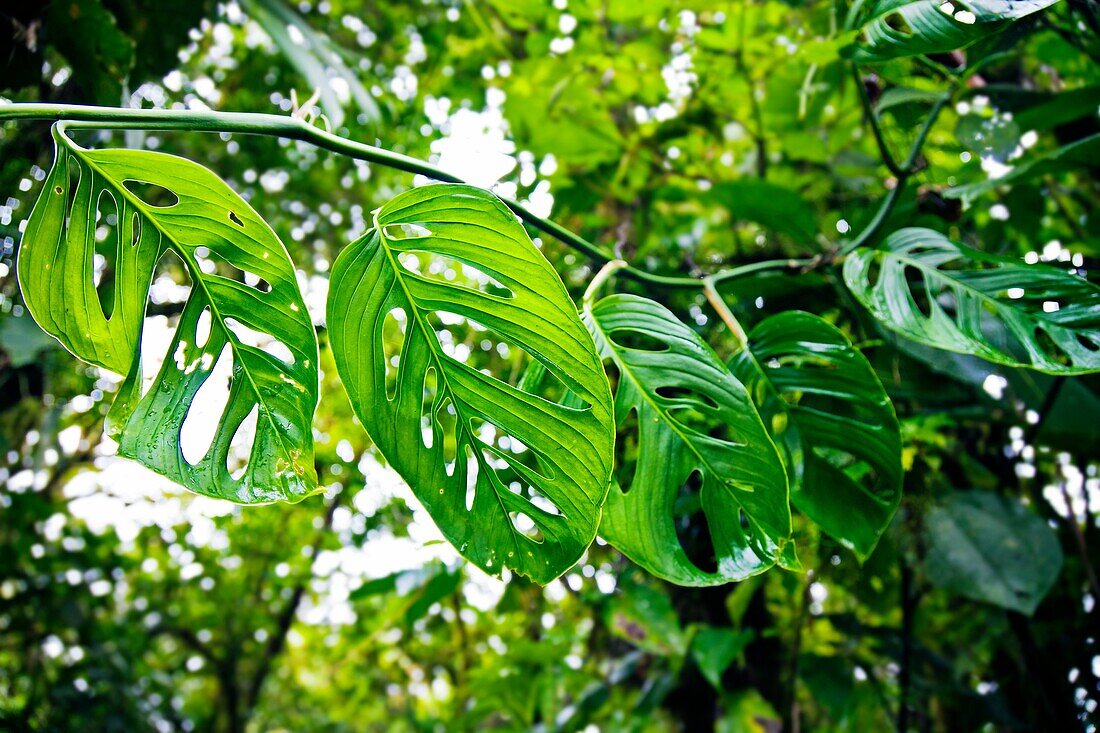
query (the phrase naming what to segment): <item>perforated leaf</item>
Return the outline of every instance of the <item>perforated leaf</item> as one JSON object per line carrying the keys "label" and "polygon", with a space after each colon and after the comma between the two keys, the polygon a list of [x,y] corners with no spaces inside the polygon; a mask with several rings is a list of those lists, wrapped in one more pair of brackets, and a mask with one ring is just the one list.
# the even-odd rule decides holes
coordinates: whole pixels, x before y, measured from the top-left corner
{"label": "perforated leaf", "polygon": [[884,325],[910,339],[941,349],[974,355],[1002,364],[1027,367],[1054,374],[1079,374],[1100,370],[1100,288],[1063,270],[1043,265],[1030,265],[989,254],[952,242],[936,231],[910,227],[890,235],[880,249],[860,249],[849,256],[844,266],[844,279],[855,297]]}
{"label": "perforated leaf", "polygon": [[1054,4],[1059,0],[880,0],[859,25],[860,37],[849,54],[859,62],[881,61],[901,57],[947,52],[963,48],[984,37],[1001,30],[1010,23]]}
{"label": "perforated leaf", "polygon": [[[509,210],[494,195],[466,185],[437,185],[407,191],[376,211],[372,230],[342,253],[332,268],[328,320],[336,364],[357,414],[385,458],[405,479],[446,536],[467,559],[492,573],[505,566],[545,583],[572,567],[594,537],[610,478],[613,438],[610,390],[594,346],[559,278]],[[532,356],[572,396],[566,406],[474,368],[440,340],[448,324],[485,329],[485,336]],[[449,258],[489,283],[483,290],[417,269],[418,256]],[[390,313],[401,316],[404,328],[399,349],[385,343],[382,330]],[[398,365],[387,392],[387,365]]]}
{"label": "perforated leaf", "polygon": [[[255,211],[212,172],[195,163],[167,154],[135,150],[87,150],[70,141],[61,126],[54,126],[55,162],[28,222],[19,250],[18,273],[25,303],[37,322],[77,357],[126,376],[109,418],[109,428],[119,441],[119,452],[198,493],[245,503],[300,499],[315,490],[311,423],[318,396],[317,347],[315,333],[297,286],[294,268],[281,242]],[[193,284],[161,367],[144,396],[141,339],[150,279],[164,252],[174,252],[185,266]],[[194,415],[203,388],[229,392],[219,413],[215,398]],[[194,437],[180,440],[185,429]]]}
{"label": "perforated leaf", "polygon": [[[787,475],[779,455],[743,385],[696,334],[661,305],[641,297],[619,294],[605,298],[585,310],[585,319],[603,353],[620,372],[615,399],[616,423],[622,428],[636,415],[637,463],[629,486],[611,488],[599,534],[649,572],[681,585],[714,585],[741,579],[759,573],[778,562],[794,565]],[[675,511],[682,489],[697,472],[701,480],[698,496],[714,550],[716,569],[710,572],[690,560],[677,535],[676,524],[686,519]]]}
{"label": "perforated leaf", "polygon": [[892,405],[871,365],[840,330],[815,315],[792,311],[770,317],[751,330],[748,343],[730,362],[731,369],[745,384],[777,444],[785,454],[792,485],[791,496],[793,504],[826,532],[853,550],[862,560],[868,556],[892,519],[900,501],[902,482],[900,430]]}

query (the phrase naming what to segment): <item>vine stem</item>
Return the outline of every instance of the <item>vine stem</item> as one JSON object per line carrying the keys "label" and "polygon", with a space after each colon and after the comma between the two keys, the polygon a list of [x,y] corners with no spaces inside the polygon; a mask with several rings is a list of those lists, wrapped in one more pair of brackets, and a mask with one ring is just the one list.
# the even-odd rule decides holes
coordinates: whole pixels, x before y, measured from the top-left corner
{"label": "vine stem", "polygon": [[855,78],[863,104],[885,164],[896,176],[895,186],[890,190],[870,222],[856,237],[842,245],[837,254],[845,255],[866,244],[878,234],[892,212],[910,178],[917,172],[920,153],[935,122],[946,105],[953,97],[954,87],[940,95],[935,101],[911,146],[906,159],[900,166],[893,162],[878,125],[876,115],[862,87],[862,82],[857,73]]}
{"label": "vine stem", "polygon": [[601,268],[589,283],[582,297],[582,305],[586,308],[590,307],[599,291],[607,280],[616,272],[629,266],[624,260],[616,259],[608,262]]}
{"label": "vine stem", "polygon": [[[164,109],[142,109],[44,103],[0,103],[0,121],[37,119],[70,122],[103,129],[137,129],[155,131],[217,132],[266,135],[304,142],[340,155],[427,177],[440,182],[465,183],[461,178],[419,159],[340,136],[314,126],[299,118],[272,114]],[[556,223],[538,216],[516,201],[502,197],[503,202],[525,223],[595,260],[606,263],[616,259],[602,248]],[[694,277],[657,275],[626,264],[619,269],[633,280],[669,288],[700,288],[700,281]],[[727,272],[727,277],[736,277],[736,268]]]}
{"label": "vine stem", "polygon": [[744,329],[730,310],[721,296],[716,289],[713,275],[702,279],[704,293],[708,301],[728,328],[737,343],[737,350],[743,349],[747,344],[747,335]]}

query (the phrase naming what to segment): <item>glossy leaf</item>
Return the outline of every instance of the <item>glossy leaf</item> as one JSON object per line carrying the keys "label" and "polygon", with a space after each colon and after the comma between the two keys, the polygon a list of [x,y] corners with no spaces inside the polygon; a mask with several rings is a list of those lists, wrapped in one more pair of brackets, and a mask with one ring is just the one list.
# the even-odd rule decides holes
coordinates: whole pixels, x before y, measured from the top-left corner
{"label": "glossy leaf", "polygon": [[860,38],[850,50],[851,57],[858,62],[871,62],[926,54],[945,53],[963,48],[980,39],[1001,30],[1011,22],[1054,5],[1059,0],[880,0],[859,24]]}
{"label": "glossy leaf", "polygon": [[1002,364],[1027,367],[1054,374],[1079,374],[1100,370],[1100,288],[1063,270],[1043,265],[1029,265],[989,254],[952,242],[934,230],[908,228],[890,235],[880,249],[860,249],[850,255],[844,265],[844,278],[851,292],[882,324],[908,338],[941,349],[974,355]]}
{"label": "glossy leaf", "polygon": [[[747,578],[777,563],[794,564],[787,476],[780,457],[744,387],[699,336],[664,307],[645,298],[620,294],[607,297],[585,310],[586,321],[602,351],[620,373],[615,400],[616,423],[622,428],[634,412],[637,424],[637,465],[629,487],[612,487],[599,534],[649,572],[681,585],[713,585]],[[690,560],[677,537],[675,507],[682,488],[697,471],[702,481],[698,495],[715,552],[717,571],[707,572]]]}
{"label": "glossy leaf", "polygon": [[1057,536],[1044,520],[1019,502],[988,492],[968,491],[954,494],[929,512],[925,520],[928,545],[925,567],[933,583],[962,596],[1031,615],[1052,586],[1060,573],[1063,557]]}
{"label": "glossy leaf", "polygon": [[791,499],[796,507],[864,560],[871,552],[899,506],[902,484],[900,429],[892,405],[870,364],[841,331],[815,315],[791,311],[768,318],[751,331],[747,347],[734,356],[729,366],[748,389],[778,446],[784,451],[792,484]]}
{"label": "glossy leaf", "polygon": [[[213,173],[193,162],[161,153],[133,150],[88,150],[77,146],[55,125],[56,160],[28,222],[19,251],[18,271],[24,300],[38,324],[79,358],[126,376],[110,415],[110,428],[119,440],[119,452],[198,493],[245,503],[300,499],[315,490],[311,423],[318,396],[316,335],[297,286],[294,267],[280,241],[254,210]],[[159,372],[144,395],[140,341],[149,286],[154,268],[163,252],[173,252],[184,262],[193,285]],[[225,407],[195,426],[197,449],[188,457],[181,435],[207,381],[228,389]],[[247,428],[237,431],[255,413],[254,435],[246,466],[231,466],[233,439],[246,443]],[[106,264],[100,293],[96,287],[97,228],[107,234],[99,244]],[[164,190],[162,198],[151,202],[147,184]]]}
{"label": "glossy leaf", "polygon": [[[545,583],[571,568],[594,537],[609,482],[613,441],[610,391],[595,348],[560,280],[510,211],[496,197],[464,184],[417,188],[400,195],[375,212],[372,231],[345,249],[332,268],[328,321],[337,367],[359,418],[386,459],[410,485],[449,541],[469,560],[491,573],[506,567]],[[580,402],[580,407],[555,403],[476,369],[444,351],[433,322],[445,316],[449,322],[466,322],[534,358]],[[420,253],[446,257],[474,270],[492,285],[483,291],[410,270],[403,259]],[[399,308],[406,320],[395,383],[387,393],[387,352],[382,337],[384,320]],[[454,432],[441,418],[443,412],[454,414]],[[507,442],[484,437],[487,432],[509,437]]]}

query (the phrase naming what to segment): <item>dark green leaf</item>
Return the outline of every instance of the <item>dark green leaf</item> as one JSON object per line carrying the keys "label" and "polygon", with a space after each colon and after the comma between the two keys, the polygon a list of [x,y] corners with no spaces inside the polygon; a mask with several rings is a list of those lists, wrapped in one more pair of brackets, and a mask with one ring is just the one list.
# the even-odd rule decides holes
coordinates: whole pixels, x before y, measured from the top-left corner
{"label": "dark green leaf", "polygon": [[728,209],[733,219],[756,222],[766,229],[787,235],[799,243],[812,243],[818,231],[816,216],[809,204],[796,192],[778,185],[755,179],[742,179],[718,184],[712,190],[710,196]]}
{"label": "dark green leaf", "polygon": [[841,331],[815,315],[790,311],[768,318],[753,329],[747,346],[730,361],[731,369],[747,387],[778,445],[785,449],[792,486],[791,497],[795,506],[863,559],[869,555],[893,517],[901,498],[902,477],[899,426],[890,402],[872,367]]}
{"label": "dark green leaf", "polygon": [[[1100,287],[1054,267],[1024,264],[1016,260],[993,256],[951,241],[933,230],[908,228],[888,236],[881,249],[860,249],[850,255],[844,265],[844,278],[853,295],[885,326],[912,340],[949,351],[971,354],[1002,364],[1027,367],[1054,374],[1079,374],[1100,370]],[[1002,327],[1007,343],[999,343],[991,337],[998,322]]]}
{"label": "dark green leaf", "polygon": [[[626,491],[612,487],[599,533],[635,562],[660,577],[682,585],[713,585],[746,578],[767,569],[777,561],[794,565],[786,471],[780,457],[744,387],[697,334],[676,319],[665,307],[644,298],[622,294],[610,296],[585,309],[585,319],[604,356],[612,360],[620,375],[615,402],[616,422],[623,427],[634,412],[637,420],[638,457],[634,477]],[[689,559],[677,536],[675,507],[682,488],[697,471],[703,481],[698,498],[707,522],[717,564],[716,572],[704,571]]]}
{"label": "dark green leaf", "polygon": [[[89,150],[78,147],[55,125],[56,161],[27,225],[19,251],[18,272],[24,300],[37,323],[78,357],[127,376],[110,415],[111,429],[118,437],[120,452],[198,493],[245,503],[298,500],[315,491],[311,420],[318,400],[317,339],[298,288],[294,267],[280,241],[254,210],[213,173],[195,163],[166,154],[132,150]],[[194,283],[159,373],[144,395],[140,341],[150,279],[162,253],[171,251],[182,260]],[[203,386],[228,379],[228,399],[217,423],[195,428],[210,441],[189,455],[180,435]],[[249,428],[237,432],[255,412],[256,424],[246,466],[229,466],[234,439],[244,442]],[[153,204],[143,199],[138,183],[163,188],[165,197]],[[107,264],[97,293],[93,257],[100,249]],[[107,234],[97,246],[97,227]]]}
{"label": "dark green leaf", "polygon": [[1010,23],[1054,4],[1059,0],[880,0],[860,23],[861,39],[849,50],[853,59],[862,63],[926,54],[944,53],[963,48],[984,37],[1001,30]]}
{"label": "dark green leaf", "polygon": [[1100,157],[1100,133],[1064,146],[1045,154],[1024,161],[999,178],[994,178],[972,184],[951,188],[945,191],[944,195],[949,198],[960,198],[965,202],[969,202],[986,193],[1000,186],[1021,182],[1045,175],[1066,172],[1095,166]]}
{"label": "dark green leaf", "polygon": [[722,678],[725,671],[742,652],[755,636],[753,630],[741,630],[725,627],[704,626],[696,631],[692,641],[691,654],[701,673],[717,689],[722,690]]}
{"label": "dark green leaf", "polygon": [[[492,194],[466,185],[436,185],[407,191],[375,212],[372,231],[345,249],[332,268],[328,321],[336,364],[357,414],[385,458],[405,478],[449,541],[470,561],[494,574],[506,566],[545,584],[573,565],[594,537],[609,482],[613,443],[610,391],[595,348],[560,280],[510,211]],[[532,356],[583,405],[579,407],[557,404],[479,371],[445,352],[433,321],[443,315],[483,330]],[[419,253],[452,259],[488,282],[485,291],[423,274],[407,263]],[[381,334],[388,314],[399,309],[406,320],[401,348],[388,354]],[[387,394],[387,364],[400,363]],[[452,429],[441,418],[453,414]]]}
{"label": "dark green leaf", "polygon": [[1031,615],[1057,579],[1063,560],[1062,552],[1056,535],[1042,519],[1018,501],[987,492],[969,491],[954,494],[928,513],[924,524],[929,545],[924,567],[936,585],[963,596]]}

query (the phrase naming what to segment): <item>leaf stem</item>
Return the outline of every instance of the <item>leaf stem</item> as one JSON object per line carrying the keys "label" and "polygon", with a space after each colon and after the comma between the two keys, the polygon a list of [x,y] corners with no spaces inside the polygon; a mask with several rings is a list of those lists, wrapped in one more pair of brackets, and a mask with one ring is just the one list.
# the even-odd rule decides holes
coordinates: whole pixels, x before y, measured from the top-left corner
{"label": "leaf stem", "polygon": [[704,293],[708,301],[728,328],[737,343],[737,350],[743,349],[747,344],[747,334],[715,288],[715,281],[713,276],[709,276],[702,279]]}
{"label": "leaf stem", "polygon": [[590,282],[582,297],[582,303],[584,307],[589,307],[603,285],[614,273],[629,266],[624,260],[616,259],[608,262],[600,269]]}
{"label": "leaf stem", "polygon": [[[333,134],[293,117],[269,114],[186,110],[141,109],[43,103],[0,103],[0,121],[23,119],[41,119],[90,123],[99,128],[157,130],[161,131],[220,132],[275,136],[305,142],[341,155],[449,183],[465,183],[461,178],[418,159]],[[615,258],[602,248],[556,223],[538,216],[516,201],[502,197],[503,202],[522,220],[536,229],[561,241],[568,246],[600,262],[608,262]],[[619,269],[634,280],[670,288],[699,288],[698,278],[658,275],[627,265]]]}
{"label": "leaf stem", "polygon": [[866,88],[858,66],[852,65],[852,75],[864,114],[868,122],[881,156],[883,163],[892,174],[899,178],[905,175],[905,171],[895,161],[884,136],[879,118]]}
{"label": "leaf stem", "polygon": [[[910,148],[906,160],[898,167],[895,185],[883,200],[871,221],[856,237],[840,247],[838,256],[845,255],[866,244],[878,234],[896,205],[908,181],[918,170],[918,162],[921,151],[935,122],[945,106],[954,95],[954,86],[937,98]],[[883,154],[888,156],[888,152],[883,148]],[[877,125],[872,125],[872,129],[877,129]],[[886,163],[889,169],[891,163]]]}

